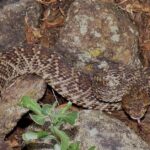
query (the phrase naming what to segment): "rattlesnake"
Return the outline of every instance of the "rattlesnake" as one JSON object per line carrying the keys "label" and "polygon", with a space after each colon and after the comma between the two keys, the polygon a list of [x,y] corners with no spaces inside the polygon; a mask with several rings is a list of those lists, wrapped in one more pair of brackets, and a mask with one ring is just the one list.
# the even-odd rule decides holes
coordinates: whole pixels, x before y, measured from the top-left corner
{"label": "rattlesnake", "polygon": [[25,45],[25,46],[16,48],[12,48],[11,50],[4,52],[0,54],[0,91],[3,91],[11,81],[15,78],[22,75],[29,73],[34,73],[40,76],[56,91],[65,98],[70,101],[76,104],[85,108],[103,110],[108,111],[117,110],[121,109],[121,104],[122,98],[125,93],[129,93],[129,91],[133,86],[142,87],[148,92],[148,87],[144,84],[148,85],[148,81],[143,72],[142,74],[140,69],[133,69],[126,67],[120,67],[118,64],[114,69],[110,68],[108,70],[100,69],[98,71],[92,79],[88,76],[82,73],[77,71],[64,61],[63,57],[55,52],[45,48],[38,46]]}

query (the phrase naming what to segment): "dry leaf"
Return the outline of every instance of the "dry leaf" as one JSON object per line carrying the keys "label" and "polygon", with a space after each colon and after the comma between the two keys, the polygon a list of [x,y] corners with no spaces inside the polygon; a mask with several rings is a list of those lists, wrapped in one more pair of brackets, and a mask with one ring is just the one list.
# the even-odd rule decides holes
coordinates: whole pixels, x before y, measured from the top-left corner
{"label": "dry leaf", "polygon": [[45,36],[44,35],[41,39],[41,45],[44,47],[49,48],[50,44],[49,43],[49,38]]}
{"label": "dry leaf", "polygon": [[147,42],[143,42],[141,45],[142,49],[144,49],[144,51],[147,50],[145,51],[150,51],[150,41],[145,41]]}
{"label": "dry leaf", "polygon": [[13,140],[10,140],[6,142],[10,147],[14,148],[19,147],[19,144],[17,140],[15,139],[11,139]]}
{"label": "dry leaf", "polygon": [[57,3],[59,1],[57,0],[35,0],[38,2],[45,5],[48,5],[52,3]]}
{"label": "dry leaf", "polygon": [[63,25],[65,20],[63,16],[61,16],[57,18],[53,21],[51,22],[47,21],[49,20],[44,20],[43,24],[42,25],[43,30],[45,28],[50,28],[59,27]]}
{"label": "dry leaf", "polygon": [[147,5],[149,4],[146,5],[138,3],[133,3],[135,4],[129,4],[126,6],[126,10],[131,13],[135,12],[139,12],[150,13],[150,6]]}
{"label": "dry leaf", "polygon": [[31,44],[36,43],[39,39],[40,38],[42,37],[40,30],[40,29],[30,26],[29,27],[28,18],[29,17],[25,16],[25,31],[27,43]]}

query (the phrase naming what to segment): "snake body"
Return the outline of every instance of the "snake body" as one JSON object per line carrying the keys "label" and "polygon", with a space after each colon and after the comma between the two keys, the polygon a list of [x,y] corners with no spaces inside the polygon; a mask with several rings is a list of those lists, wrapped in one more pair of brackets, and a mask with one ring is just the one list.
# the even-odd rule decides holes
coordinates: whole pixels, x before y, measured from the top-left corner
{"label": "snake body", "polygon": [[[85,108],[103,110],[112,110],[121,108],[121,103],[120,105],[121,98],[125,92],[128,92],[132,85],[136,84],[138,80],[141,84],[143,80],[144,81],[139,72],[134,70],[134,72],[130,71],[125,71],[128,73],[124,73],[123,69],[119,69],[119,71],[112,70],[107,70],[107,74],[103,69],[99,71],[98,75],[93,78],[94,81],[91,81],[91,78],[84,74],[77,71],[66,63],[64,63],[63,57],[56,53],[57,52],[52,52],[45,48],[39,46],[35,46],[28,45],[18,48],[14,48],[6,52],[0,53],[0,92],[14,79],[22,75],[27,74],[34,73],[40,76],[56,91],[65,98],[70,101],[76,104]],[[115,88],[112,83],[116,81],[120,81]],[[129,82],[129,84],[126,83]]]}

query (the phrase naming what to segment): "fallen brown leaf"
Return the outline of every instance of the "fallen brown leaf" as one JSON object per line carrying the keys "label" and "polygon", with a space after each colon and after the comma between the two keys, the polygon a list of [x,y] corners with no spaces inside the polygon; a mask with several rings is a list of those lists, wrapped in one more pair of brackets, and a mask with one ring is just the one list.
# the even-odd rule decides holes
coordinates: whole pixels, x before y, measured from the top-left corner
{"label": "fallen brown leaf", "polygon": [[150,53],[150,41],[145,41],[147,42],[143,42],[141,45],[142,49],[145,51],[149,51]]}
{"label": "fallen brown leaf", "polygon": [[18,147],[20,146],[17,140],[15,139],[11,139],[13,140],[10,140],[6,142],[9,146],[13,148]]}
{"label": "fallen brown leaf", "polygon": [[126,7],[126,9],[129,13],[138,12],[150,13],[150,6],[149,5],[145,5],[140,3],[134,3],[132,4],[128,4]]}
{"label": "fallen brown leaf", "polygon": [[40,30],[40,29],[30,26],[28,22],[28,18],[26,15],[25,20],[25,31],[27,43],[31,44],[36,43],[39,39],[40,38],[42,37]]}
{"label": "fallen brown leaf", "polygon": [[54,20],[55,21],[49,22],[46,18],[46,21],[45,19],[42,25],[42,29],[49,28],[53,28],[62,26],[64,24],[65,18],[63,16],[59,16],[59,17]]}
{"label": "fallen brown leaf", "polygon": [[45,5],[49,5],[49,4],[58,2],[58,0],[35,0],[38,2]]}

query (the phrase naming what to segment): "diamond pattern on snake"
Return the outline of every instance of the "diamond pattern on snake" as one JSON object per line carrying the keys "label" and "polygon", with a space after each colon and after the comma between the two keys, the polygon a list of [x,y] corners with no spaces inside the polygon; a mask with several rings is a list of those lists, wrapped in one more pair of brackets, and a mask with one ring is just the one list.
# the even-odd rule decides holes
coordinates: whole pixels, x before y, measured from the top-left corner
{"label": "diamond pattern on snake", "polygon": [[[0,54],[0,90],[2,91],[13,79],[17,77],[25,74],[34,73],[42,77],[52,88],[69,101],[73,102],[75,104],[84,108],[92,109],[96,109],[102,111],[109,111],[118,110],[122,108],[122,102],[124,99],[123,108],[132,118],[137,120],[141,119],[144,115],[146,111],[149,104],[150,99],[148,95],[149,86],[149,82],[147,73],[143,69],[137,68],[133,68],[126,66],[118,66],[114,68],[109,68],[106,70],[100,68],[92,78],[80,72],[78,72],[67,63],[64,61],[63,57],[58,54],[40,46],[35,46],[27,45],[22,47],[14,48],[6,52]],[[140,104],[142,99],[146,99],[141,106],[143,110],[139,116],[136,113],[138,109],[135,104],[131,107],[129,112],[129,109],[127,99],[133,99],[130,101],[132,104],[132,100],[141,99],[136,102]],[[143,94],[138,94],[142,91],[144,91]]]}

